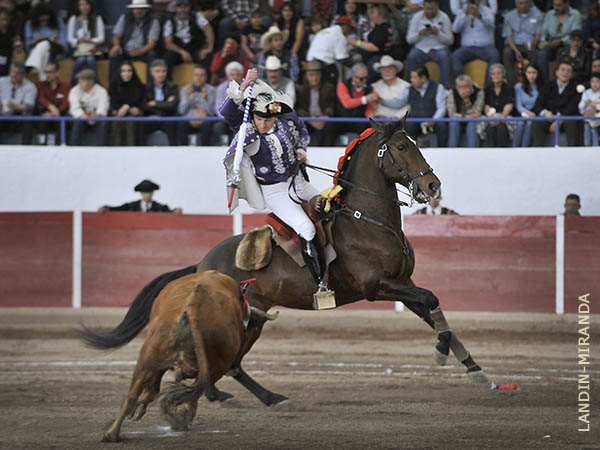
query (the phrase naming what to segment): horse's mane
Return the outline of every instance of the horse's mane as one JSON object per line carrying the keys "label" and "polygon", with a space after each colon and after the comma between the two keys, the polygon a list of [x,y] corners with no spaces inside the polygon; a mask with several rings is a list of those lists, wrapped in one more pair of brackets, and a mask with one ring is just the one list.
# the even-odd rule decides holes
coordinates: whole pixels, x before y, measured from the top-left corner
{"label": "horse's mane", "polygon": [[360,134],[360,136],[349,143],[343,155],[339,158],[338,162],[337,169],[333,177],[333,181],[334,185],[338,185],[338,181],[346,171],[348,169],[349,161],[351,160],[352,156],[358,148],[361,143],[374,133],[375,133],[375,129],[371,128],[368,128]]}

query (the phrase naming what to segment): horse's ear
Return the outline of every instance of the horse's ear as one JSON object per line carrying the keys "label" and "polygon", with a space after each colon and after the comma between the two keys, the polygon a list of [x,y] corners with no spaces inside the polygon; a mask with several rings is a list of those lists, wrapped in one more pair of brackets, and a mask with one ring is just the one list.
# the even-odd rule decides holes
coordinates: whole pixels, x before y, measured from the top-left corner
{"label": "horse's ear", "polygon": [[396,125],[397,129],[401,129],[404,130],[404,127],[406,119],[408,115],[408,111],[407,111],[404,116],[400,121],[398,121]]}
{"label": "horse's ear", "polygon": [[386,134],[386,127],[385,123],[380,123],[376,121],[370,117],[369,120],[372,127],[373,128],[374,128],[376,132],[381,134],[384,135]]}

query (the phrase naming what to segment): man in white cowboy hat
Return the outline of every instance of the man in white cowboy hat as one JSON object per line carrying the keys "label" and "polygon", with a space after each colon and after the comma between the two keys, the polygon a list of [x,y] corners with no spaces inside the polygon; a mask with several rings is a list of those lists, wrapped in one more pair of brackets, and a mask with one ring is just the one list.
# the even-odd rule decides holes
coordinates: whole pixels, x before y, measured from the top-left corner
{"label": "man in white cowboy hat", "polygon": [[381,79],[372,84],[373,90],[378,94],[380,101],[375,107],[374,116],[385,118],[403,118],[406,113],[411,109],[408,105],[398,108],[392,108],[383,104],[382,102],[399,96],[402,92],[410,87],[409,83],[397,76],[403,69],[403,63],[396,60],[392,57],[388,55],[383,55],[380,60],[374,64],[374,70],[381,75]]}
{"label": "man in white cowboy hat", "polygon": [[259,78],[263,80],[265,76],[264,69],[268,56],[277,56],[281,62],[283,70],[283,75],[290,79],[295,83],[299,82],[299,64],[297,56],[284,48],[284,45],[288,37],[288,31],[279,29],[276,25],[272,25],[269,29],[261,38],[261,47],[265,50],[260,56],[257,63]]}
{"label": "man in white cowboy hat", "polygon": [[283,68],[281,62],[277,56],[270,55],[272,56],[267,57],[264,68],[266,76],[266,83],[272,88],[277,91],[281,91],[290,96],[292,100],[292,104],[295,104],[296,98],[296,92],[294,82],[290,79],[284,76],[283,75]]}
{"label": "man in white cowboy hat", "polygon": [[112,42],[112,46],[109,51],[110,64],[109,65],[109,74],[111,81],[114,77],[122,62],[126,60],[140,60],[145,62],[149,65],[156,57],[155,48],[160,36],[160,24],[151,14],[150,10],[151,6],[148,0],[133,0],[127,7],[128,11],[120,16],[113,30]]}
{"label": "man in white cowboy hat", "polygon": [[[247,94],[246,87],[255,82],[251,107],[251,115],[245,137],[241,137],[237,134],[228,150],[224,162],[227,169],[229,182],[238,184],[240,198],[246,199],[251,206],[258,209],[269,208],[299,235],[304,259],[320,290],[325,288],[323,281],[324,269],[318,249],[313,242],[316,232],[314,225],[298,202],[307,202],[320,193],[300,175],[297,175],[300,164],[307,163],[307,147],[309,143],[309,136],[305,125],[295,112],[290,97],[275,91],[258,79],[257,69],[250,69],[242,85],[232,82],[228,90],[229,97],[221,107],[220,112],[233,129],[238,134],[243,120],[243,112],[242,102]],[[241,182],[231,179],[231,172],[238,139],[244,139],[244,152],[241,168]]]}

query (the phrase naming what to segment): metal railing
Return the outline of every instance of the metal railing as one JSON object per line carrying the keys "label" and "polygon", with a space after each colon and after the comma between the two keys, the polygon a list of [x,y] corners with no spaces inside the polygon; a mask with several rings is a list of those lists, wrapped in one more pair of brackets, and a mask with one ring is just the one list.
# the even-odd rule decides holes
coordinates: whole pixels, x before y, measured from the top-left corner
{"label": "metal railing", "polygon": [[[43,122],[60,122],[60,145],[67,145],[67,139],[66,132],[67,122],[86,121],[127,122],[174,122],[197,121],[212,121],[216,122],[225,120],[221,117],[215,116],[206,117],[188,116],[168,116],[120,117],[109,116],[105,117],[94,117],[76,118],[68,116],[53,117],[43,116],[30,116],[20,115],[14,116],[0,115],[0,121],[20,121]],[[407,118],[407,122],[430,122],[434,123],[443,122],[458,122],[462,123],[473,122],[510,122],[533,121],[554,121],[556,124],[554,143],[557,148],[559,145],[560,130],[559,121],[580,121],[592,119],[596,117],[582,116],[554,116],[552,117],[533,117],[525,118],[521,117],[493,118],[486,117],[474,118]],[[369,123],[369,118],[358,118],[336,117],[332,118],[314,117],[300,117],[305,121],[314,121],[348,123]],[[398,120],[399,119],[377,118],[376,121],[386,122]]]}

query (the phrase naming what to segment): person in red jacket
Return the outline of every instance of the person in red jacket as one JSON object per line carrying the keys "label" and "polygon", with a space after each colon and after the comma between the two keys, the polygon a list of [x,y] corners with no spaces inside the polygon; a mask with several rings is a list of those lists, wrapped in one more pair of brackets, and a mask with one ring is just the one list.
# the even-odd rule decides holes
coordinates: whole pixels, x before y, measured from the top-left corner
{"label": "person in red jacket", "polygon": [[[378,94],[374,91],[368,81],[368,68],[362,63],[355,63],[351,68],[352,77],[346,81],[340,81],[337,86],[337,117],[367,118],[373,115],[375,104],[379,98]],[[368,123],[360,122],[341,122],[337,124],[336,129],[338,133],[354,132],[359,134],[368,127]]]}
{"label": "person in red jacket", "polygon": [[210,68],[211,76],[210,84],[217,85],[226,79],[225,70],[225,66],[231,62],[236,61],[242,64],[245,73],[249,70],[249,62],[248,57],[245,52],[241,49],[239,36],[235,34],[230,34],[225,37],[223,48],[214,54]]}
{"label": "person in red jacket", "polygon": [[[68,82],[63,81],[58,78],[59,72],[59,63],[50,61],[45,67],[46,80],[36,82],[38,96],[37,97],[37,110],[38,114],[48,117],[58,117],[64,115],[68,112],[69,106],[68,97],[71,86]],[[38,131],[44,135],[44,141],[49,145],[54,145],[57,141],[57,133],[59,129],[60,122],[56,121],[50,121],[46,122],[39,122]]]}

